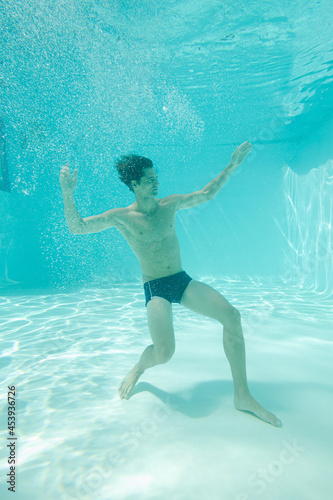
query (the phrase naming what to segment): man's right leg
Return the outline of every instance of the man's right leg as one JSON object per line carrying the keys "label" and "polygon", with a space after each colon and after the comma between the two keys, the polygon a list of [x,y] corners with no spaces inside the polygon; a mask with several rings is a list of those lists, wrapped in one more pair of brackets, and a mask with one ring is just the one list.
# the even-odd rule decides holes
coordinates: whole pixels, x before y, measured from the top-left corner
{"label": "man's right leg", "polygon": [[146,348],[142,354],[138,363],[132,369],[124,379],[119,388],[119,394],[120,398],[127,398],[131,390],[145,370],[158,364],[166,363],[172,356],[175,350],[175,342],[172,312],[172,304],[164,298],[159,297],[150,300],[147,304],[147,314],[149,330],[153,343]]}

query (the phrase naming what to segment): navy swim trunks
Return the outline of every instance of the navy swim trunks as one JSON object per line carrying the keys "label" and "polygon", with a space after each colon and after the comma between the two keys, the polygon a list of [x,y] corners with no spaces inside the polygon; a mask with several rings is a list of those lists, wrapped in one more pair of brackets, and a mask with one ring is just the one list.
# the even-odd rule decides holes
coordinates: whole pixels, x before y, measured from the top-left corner
{"label": "navy swim trunks", "polygon": [[185,271],[181,271],[181,272],[168,276],[160,278],[145,282],[144,285],[145,298],[146,298],[145,306],[147,307],[147,303],[152,299],[156,297],[161,297],[166,299],[171,303],[180,303],[181,298],[183,294],[189,283],[192,279]]}

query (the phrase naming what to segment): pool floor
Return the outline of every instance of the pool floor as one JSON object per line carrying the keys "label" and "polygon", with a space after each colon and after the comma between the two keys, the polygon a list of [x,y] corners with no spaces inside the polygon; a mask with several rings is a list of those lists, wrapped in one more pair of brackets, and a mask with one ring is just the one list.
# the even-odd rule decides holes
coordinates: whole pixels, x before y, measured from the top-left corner
{"label": "pool floor", "polygon": [[[170,362],[145,371],[128,401],[119,399],[117,391],[122,379],[137,361],[145,347],[150,344],[142,284],[137,283],[121,284],[99,289],[87,288],[70,293],[17,293],[1,297],[1,377],[2,451],[1,470],[3,477],[9,472],[7,440],[7,386],[16,386],[16,434],[17,440],[16,499],[33,500],[46,499],[156,500],[169,498],[173,500],[314,500],[330,500],[333,456],[331,424],[333,401],[332,327],[333,323],[332,297],[277,282],[201,279],[216,288],[241,312],[246,348],[248,382],[252,394],[260,404],[277,415],[283,422],[283,428],[276,428],[248,413],[236,411],[233,405],[233,386],[230,368],[223,349],[223,329],[220,323],[173,304],[176,351]],[[12,498],[5,485],[3,498]]]}

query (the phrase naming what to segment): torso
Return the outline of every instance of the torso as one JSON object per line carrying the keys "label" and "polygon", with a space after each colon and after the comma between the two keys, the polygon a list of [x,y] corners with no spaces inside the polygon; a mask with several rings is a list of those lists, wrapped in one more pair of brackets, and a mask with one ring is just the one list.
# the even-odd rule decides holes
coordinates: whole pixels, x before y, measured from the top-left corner
{"label": "torso", "polygon": [[170,201],[168,197],[163,199],[156,199],[158,205],[155,211],[150,215],[139,212],[133,209],[133,205],[126,207],[119,217],[115,227],[121,232],[137,257],[141,267],[143,284],[147,281],[174,274],[183,270],[182,267],[179,243],[175,228],[175,215],[176,211],[175,204]]}

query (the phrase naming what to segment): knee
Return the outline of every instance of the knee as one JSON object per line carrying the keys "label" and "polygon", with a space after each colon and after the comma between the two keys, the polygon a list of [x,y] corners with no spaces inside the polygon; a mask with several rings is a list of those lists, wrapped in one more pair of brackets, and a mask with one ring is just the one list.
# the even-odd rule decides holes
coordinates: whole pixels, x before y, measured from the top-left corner
{"label": "knee", "polygon": [[232,327],[240,323],[241,321],[241,316],[240,312],[237,308],[233,307],[232,306],[228,312],[227,318],[226,316],[222,324],[226,327]]}
{"label": "knee", "polygon": [[165,363],[170,360],[173,355],[175,351],[175,346],[162,346],[158,348],[155,347],[155,351],[157,359],[157,361],[161,364]]}
{"label": "knee", "polygon": [[241,314],[239,310],[237,308],[233,308],[233,310],[232,314],[235,322],[240,322],[241,318]]}

